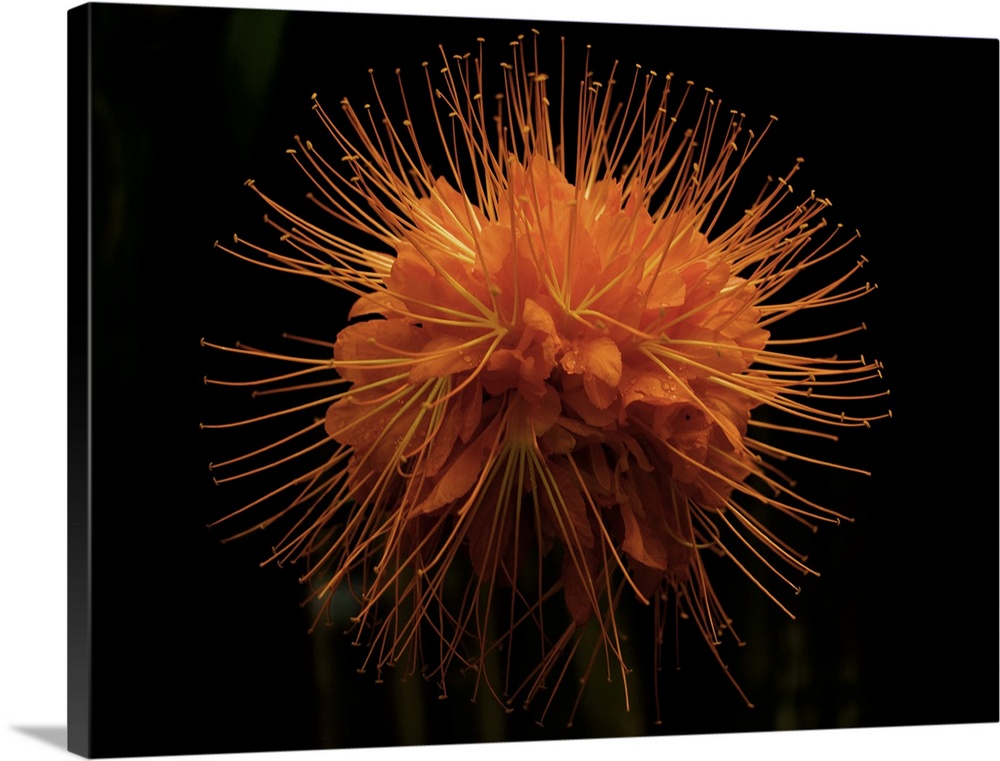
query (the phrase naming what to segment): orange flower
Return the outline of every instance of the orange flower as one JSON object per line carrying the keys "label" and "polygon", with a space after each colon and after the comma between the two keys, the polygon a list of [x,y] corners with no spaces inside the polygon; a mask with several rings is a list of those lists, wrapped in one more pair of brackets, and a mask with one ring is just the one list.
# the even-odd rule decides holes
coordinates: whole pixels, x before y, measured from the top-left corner
{"label": "orange flower", "polygon": [[[817,342],[861,330],[861,325],[830,335],[772,340],[773,326],[797,312],[853,300],[870,289],[847,284],[864,262],[851,259],[834,281],[806,291],[788,287],[799,276],[840,255],[851,240],[825,224],[828,201],[813,194],[790,204],[794,168],[764,189],[737,220],[722,224],[738,178],[768,126],[757,136],[707,90],[688,131],[677,125],[692,85],[637,70],[621,104],[614,72],[601,84],[588,72],[579,84],[574,156],[567,158],[561,85],[558,110],[551,105],[551,83],[519,41],[504,69],[504,91],[492,115],[482,91],[484,55],[444,58],[440,84],[424,66],[449,172],[433,172],[404,95],[402,118],[394,117],[376,87],[376,106],[360,113],[343,100],[344,127],[314,104],[337,149],[331,159],[302,139],[291,153],[317,190],[310,197],[335,225],[327,227],[297,216],[251,185],[283,221],[271,221],[286,245],[274,253],[237,239],[231,254],[314,278],[357,295],[351,318],[326,356],[297,357],[238,347],[227,350],[280,359],[302,367],[263,384],[332,374],[328,382],[289,388],[339,388],[291,411],[325,408],[325,416],[274,444],[214,467],[245,466],[234,478],[271,469],[326,447],[323,460],[230,517],[270,500],[282,505],[262,526],[284,517],[293,523],[271,559],[308,565],[302,576],[325,611],[339,588],[354,592],[358,638],[370,647],[364,664],[378,669],[421,658],[442,686],[454,665],[469,666],[504,703],[531,699],[550,675],[558,682],[588,623],[599,631],[597,650],[623,677],[631,667],[621,649],[615,613],[630,597],[655,607],[658,627],[667,603],[691,618],[714,650],[729,622],[702,563],[706,550],[738,560],[747,551],[785,584],[787,571],[811,572],[748,506],[761,505],[803,521],[835,522],[844,516],[796,494],[771,461],[797,457],[771,443],[775,433],[816,435],[813,426],[866,426],[880,415],[847,415],[838,405],[887,394],[855,391],[881,376],[879,362],[808,355]],[[514,634],[539,629],[536,665],[521,662]],[[500,677],[481,666],[502,645],[515,667]],[[246,467],[251,458],[272,458],[263,465]]]}

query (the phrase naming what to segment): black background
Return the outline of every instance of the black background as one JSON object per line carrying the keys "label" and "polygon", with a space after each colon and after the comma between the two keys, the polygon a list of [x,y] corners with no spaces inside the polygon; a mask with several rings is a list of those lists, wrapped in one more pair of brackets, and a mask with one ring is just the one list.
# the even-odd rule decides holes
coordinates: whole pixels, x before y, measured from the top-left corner
{"label": "black background", "polygon": [[[92,6],[93,118],[93,751],[95,755],[141,755],[644,734],[997,721],[997,504],[993,416],[996,360],[992,352],[997,229],[997,41],[971,40],[148,7]],[[296,282],[233,260],[212,246],[235,233],[270,245],[261,202],[241,184],[250,176],[281,200],[296,203],[308,189],[285,154],[295,134],[322,139],[309,96],[317,91],[331,113],[345,94],[357,105],[370,99],[369,67],[390,92],[399,66],[417,100],[426,92],[420,62],[471,50],[482,35],[492,62],[507,58],[507,41],[535,27],[552,50],[565,35],[574,82],[584,43],[594,45],[592,69],[601,76],[614,56],[705,85],[762,128],[771,113],[780,117],[761,150],[758,174],[785,172],[797,155],[807,158],[798,184],[833,199],[831,218],[863,233],[856,250],[871,261],[864,274],[880,288],[860,306],[869,327],[863,345],[885,363],[894,419],[843,441],[839,458],[874,472],[870,478],[804,471],[810,493],[856,519],[798,542],[822,575],[790,602],[798,620],[790,621],[732,569],[713,577],[747,646],[723,654],[756,707],[748,709],[693,634],[681,629],[681,671],[663,674],[663,726],[653,726],[647,680],[628,716],[600,690],[585,703],[572,729],[564,726],[572,690],[559,698],[542,729],[535,724],[541,704],[506,715],[487,698],[473,705],[459,676],[446,702],[431,685],[389,673],[385,685],[355,671],[361,654],[336,630],[309,636],[295,572],[257,566],[269,550],[266,536],[223,546],[209,523],[240,504],[239,488],[215,487],[207,466],[229,442],[198,427],[247,411],[246,398],[205,387],[202,376],[247,370],[199,346],[199,341],[274,340],[283,330],[336,335],[345,306],[318,284]]]}

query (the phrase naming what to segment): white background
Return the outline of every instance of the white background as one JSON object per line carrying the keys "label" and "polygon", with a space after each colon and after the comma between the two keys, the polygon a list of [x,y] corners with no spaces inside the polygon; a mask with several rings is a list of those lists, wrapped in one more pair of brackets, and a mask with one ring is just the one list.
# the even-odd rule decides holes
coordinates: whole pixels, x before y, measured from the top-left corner
{"label": "white background", "polygon": [[[5,249],[0,254],[0,311],[3,329],[0,353],[0,478],[5,490],[2,508],[0,673],[0,757],[16,760],[65,757],[66,695],[66,148],[66,13],[73,3],[38,0],[31,3],[7,3],[0,31],[0,55],[2,59],[0,178]],[[1000,37],[995,1],[951,0],[943,3],[846,0],[825,3],[723,0],[660,1],[654,4],[590,3],[577,0],[507,0],[499,5],[469,5],[453,0],[423,0],[415,7],[393,0],[295,1],[290,7],[311,10],[348,10],[520,18],[558,18],[681,25],[988,37]],[[556,751],[591,756],[634,752],[664,757],[705,757],[842,759],[846,756],[951,759],[997,758],[1000,751],[1000,724],[974,726],[601,741],[555,746],[544,744],[518,745],[515,752],[537,757]],[[337,751],[338,758],[467,758],[469,748],[453,747],[383,751]],[[330,755],[329,751],[308,753],[242,754],[240,759],[304,759]],[[185,5],[280,7],[282,2],[206,2],[190,0]],[[513,751],[509,745],[476,747],[476,758],[500,758]],[[970,647],[990,649],[1000,643],[979,640],[973,624],[956,622],[970,627]],[[900,622],[900,630],[884,634],[903,638],[910,622]],[[914,671],[914,689],[919,689],[919,671]],[[207,761],[233,756],[200,756]]]}

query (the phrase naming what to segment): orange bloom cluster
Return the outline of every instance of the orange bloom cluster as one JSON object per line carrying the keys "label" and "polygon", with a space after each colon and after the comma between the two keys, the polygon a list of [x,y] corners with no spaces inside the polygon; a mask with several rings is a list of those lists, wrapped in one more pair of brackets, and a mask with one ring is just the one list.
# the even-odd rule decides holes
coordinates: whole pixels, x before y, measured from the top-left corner
{"label": "orange bloom cluster", "polygon": [[[275,549],[274,561],[308,563],[304,576],[324,610],[340,589],[354,592],[358,641],[370,645],[366,665],[381,669],[410,659],[443,685],[451,665],[471,666],[503,702],[531,697],[577,648],[584,625],[596,625],[598,648],[624,677],[628,669],[614,616],[625,596],[655,605],[658,628],[668,600],[692,619],[714,649],[729,622],[706,574],[703,555],[709,551],[739,560],[734,546],[763,561],[775,578],[794,587],[786,573],[810,571],[758,516],[761,505],[803,520],[836,521],[842,516],[795,494],[771,462],[796,456],[771,444],[774,433],[814,434],[813,425],[862,426],[879,416],[851,416],[842,403],[884,395],[850,391],[882,376],[878,362],[801,354],[796,349],[862,329],[859,325],[828,336],[772,341],[772,325],[795,312],[852,300],[871,288],[847,283],[864,262],[851,259],[834,281],[784,300],[785,287],[803,272],[840,254],[850,241],[821,218],[830,202],[813,194],[789,204],[793,170],[764,189],[732,222],[720,222],[740,174],[760,139],[707,90],[685,131],[678,117],[693,88],[637,68],[622,102],[614,76],[600,83],[588,72],[578,86],[572,161],[567,161],[564,84],[553,108],[550,82],[521,39],[504,69],[504,93],[494,100],[481,91],[484,54],[444,58],[438,86],[425,63],[439,138],[450,167],[445,176],[431,171],[404,93],[401,119],[395,118],[376,87],[376,104],[360,114],[344,101],[345,127],[314,106],[340,154],[329,161],[307,140],[290,152],[317,189],[310,197],[334,226],[301,218],[255,189],[279,217],[284,248],[269,252],[237,238],[236,256],[327,282],[358,296],[350,317],[326,356],[299,357],[239,347],[226,350],[289,361],[301,368],[258,383],[301,390],[301,378],[328,373],[331,379],[307,386],[336,392],[250,422],[319,407],[326,414],[283,439],[213,469],[270,456],[270,461],[229,478],[270,470],[327,447],[323,460],[233,515],[283,498],[281,509],[254,527],[288,516],[294,524]],[[520,662],[521,678],[495,685],[483,661],[502,644],[516,663],[515,631],[540,630],[533,664]],[[428,658],[430,634],[440,657]]]}

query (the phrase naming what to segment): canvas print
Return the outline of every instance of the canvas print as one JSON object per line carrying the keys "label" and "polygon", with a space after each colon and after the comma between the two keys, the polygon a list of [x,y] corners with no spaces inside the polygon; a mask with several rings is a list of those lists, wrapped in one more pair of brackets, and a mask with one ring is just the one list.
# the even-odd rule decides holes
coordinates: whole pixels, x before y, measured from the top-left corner
{"label": "canvas print", "polygon": [[508,20],[92,4],[70,12],[71,115],[89,128],[71,147],[74,227],[90,230],[90,249],[71,260],[71,313],[90,317],[75,335],[75,377],[91,404],[74,429],[93,459],[70,522],[92,538],[71,545],[70,750],[95,757],[570,739],[998,721],[994,452],[967,435],[978,418],[973,366],[954,362],[986,306],[974,297],[996,252],[997,41]]}

